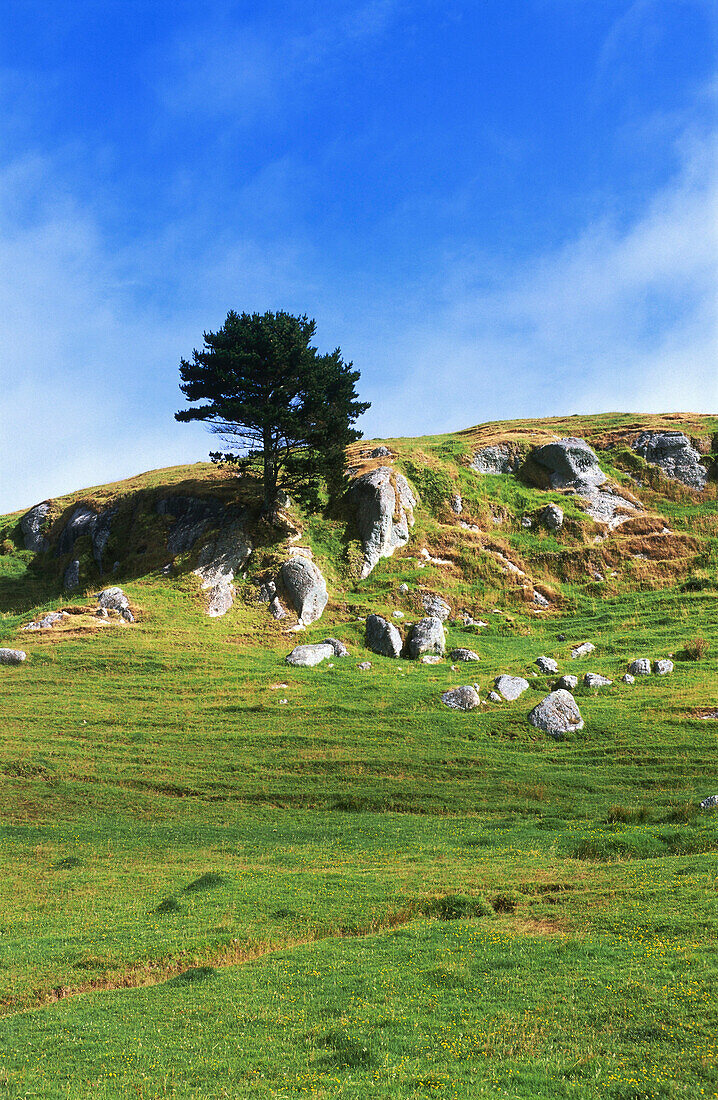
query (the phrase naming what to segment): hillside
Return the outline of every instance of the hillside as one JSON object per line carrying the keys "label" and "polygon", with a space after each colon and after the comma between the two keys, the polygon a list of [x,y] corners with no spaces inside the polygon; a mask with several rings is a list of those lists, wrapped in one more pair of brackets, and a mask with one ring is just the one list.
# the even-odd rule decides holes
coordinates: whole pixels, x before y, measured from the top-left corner
{"label": "hillside", "polygon": [[[312,516],[287,499],[272,523],[260,518],[258,485],[206,463],[161,470],[40,503],[0,520],[0,647],[28,655],[20,664],[0,663],[3,870],[0,1083],[8,1096],[349,1097],[684,1097],[718,1095],[715,1052],[718,814],[699,804],[718,793],[718,416],[606,414],[487,424],[445,436],[358,442],[347,455],[350,488]],[[576,677],[567,694],[582,719],[554,735],[528,718],[562,676]],[[341,642],[312,668],[287,664],[290,650]],[[473,684],[480,700],[465,712],[442,702],[445,693]],[[494,683],[502,674],[526,684],[512,701]],[[651,671],[623,680],[631,664],[643,657]]]}

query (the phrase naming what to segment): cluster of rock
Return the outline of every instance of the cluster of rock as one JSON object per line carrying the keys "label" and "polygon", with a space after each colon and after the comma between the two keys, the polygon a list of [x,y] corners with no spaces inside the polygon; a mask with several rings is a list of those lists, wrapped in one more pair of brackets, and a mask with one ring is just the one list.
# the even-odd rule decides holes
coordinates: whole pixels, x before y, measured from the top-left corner
{"label": "cluster of rock", "polygon": [[62,611],[51,612],[39,619],[26,624],[20,628],[24,631],[28,631],[32,632],[52,629],[56,624],[70,617],[68,612]]}
{"label": "cluster of rock", "polygon": [[365,634],[366,646],[373,652],[385,657],[396,658],[405,655],[411,659],[419,659],[424,656],[443,657],[446,647],[445,633],[442,620],[436,616],[430,615],[411,625],[405,640],[397,626],[379,615],[373,614],[366,619]]}
{"label": "cluster of rock", "polygon": [[653,673],[660,676],[664,676],[673,672],[674,668],[673,662],[669,658],[659,659],[653,662],[648,658],[637,658],[629,664],[628,670],[628,674],[634,677],[639,676],[647,676]]}
{"label": "cluster of rock", "polygon": [[643,431],[633,443],[633,450],[648,463],[659,467],[668,478],[679,481],[694,490],[701,491],[706,487],[707,471],[701,462],[701,456],[684,433],[676,431]]}

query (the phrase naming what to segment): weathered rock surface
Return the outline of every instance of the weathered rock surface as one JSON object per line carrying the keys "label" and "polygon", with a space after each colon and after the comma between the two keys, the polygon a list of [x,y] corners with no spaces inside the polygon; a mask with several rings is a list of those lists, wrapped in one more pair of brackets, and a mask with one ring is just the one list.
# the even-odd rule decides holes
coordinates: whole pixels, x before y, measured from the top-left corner
{"label": "weathered rock surface", "polygon": [[446,642],[442,620],[434,616],[429,616],[414,624],[411,629],[407,646],[407,652],[410,658],[416,659],[425,654],[444,656]]}
{"label": "weathered rock surface", "polygon": [[295,557],[283,564],[281,571],[281,577],[288,596],[299,618],[300,623],[309,624],[319,619],[328,601],[327,587],[323,575],[314,563],[302,557]]}
{"label": "weathered rock surface", "polygon": [[218,500],[172,495],[157,502],[156,511],[159,515],[173,517],[174,521],[168,533],[167,550],[172,556],[188,552],[210,525],[217,525],[221,520],[223,507]]}
{"label": "weathered rock surface", "polygon": [[584,685],[588,688],[598,688],[611,685],[613,681],[599,674],[587,672],[583,678]]}
{"label": "weathered rock surface", "polygon": [[63,578],[63,584],[66,591],[74,591],[79,587],[80,581],[80,561],[76,559],[71,561],[65,570]]}
{"label": "weathered rock surface", "polygon": [[386,457],[391,457],[392,453],[391,450],[384,445],[381,445],[371,450],[363,453],[363,457],[374,459]]}
{"label": "weathered rock surface", "polygon": [[278,596],[275,596],[269,603],[269,611],[273,618],[277,620],[281,620],[287,617],[288,613]]}
{"label": "weathered rock surface", "polygon": [[550,602],[542,593],[535,589],[533,595],[533,600],[536,605],[541,608],[545,609],[550,607]]}
{"label": "weathered rock surface", "polygon": [[70,617],[67,612],[62,611],[60,612],[52,612],[42,618],[43,619],[33,621],[20,628],[25,631],[34,631],[52,629],[55,624]]}
{"label": "weathered rock surface", "polygon": [[455,661],[471,662],[480,660],[480,656],[468,648],[458,648],[451,651],[450,658]]}
{"label": "weathered rock surface", "polygon": [[502,702],[502,697],[496,691],[492,690],[488,695],[489,700],[494,703],[498,703]]}
{"label": "weathered rock surface", "polygon": [[633,450],[647,462],[660,467],[668,478],[679,481],[698,492],[704,489],[707,479],[707,469],[701,464],[699,452],[694,449],[686,435],[677,431],[643,431],[633,444]]}
{"label": "weathered rock surface", "polygon": [[531,454],[532,461],[542,470],[547,484],[553,489],[572,488],[579,493],[582,489],[596,489],[608,479],[598,465],[598,458],[585,440],[574,437],[567,437],[560,440],[546,444],[533,450]]}
{"label": "weathered rock surface", "polygon": [[403,648],[403,639],[397,627],[379,615],[370,615],[366,621],[366,631],[365,638],[367,647],[373,652],[383,656],[396,658],[400,656]]}
{"label": "weathered rock surface", "polygon": [[27,654],[22,650],[7,648],[0,648],[0,664],[16,665],[20,664],[26,660]]}
{"label": "weathered rock surface", "polygon": [[472,685],[465,685],[450,690],[442,694],[441,698],[444,705],[450,708],[465,711],[471,710],[480,704],[480,697]]}
{"label": "weathered rock surface", "polygon": [[357,668],[362,671],[368,671],[372,668],[371,662],[367,661],[363,661],[357,664]]}
{"label": "weathered rock surface", "polygon": [[628,672],[635,677],[638,676],[646,676],[651,674],[651,661],[647,658],[638,658],[631,662],[628,668]]}
{"label": "weathered rock surface", "polygon": [[564,674],[559,679],[554,686],[554,690],[562,690],[573,691],[578,685],[578,677],[571,674]]}
{"label": "weathered rock surface", "polygon": [[407,544],[409,537],[409,530],[414,522],[413,510],[416,505],[416,500],[408,483],[404,477],[387,466],[381,466],[357,478],[350,490],[355,503],[357,524],[365,556],[360,577],[366,578],[381,558],[391,556],[397,548]]}
{"label": "weathered rock surface", "polygon": [[341,658],[349,657],[349,652],[345,644],[335,638],[330,637],[325,639],[324,638],[324,643],[332,646],[336,657]]}
{"label": "weathered rock surface", "polygon": [[107,609],[115,610],[121,613],[126,610],[129,610],[129,600],[120,587],[114,586],[103,590],[97,595],[98,605]]}
{"label": "weathered rock surface", "polygon": [[556,739],[561,739],[568,733],[582,729],[584,724],[579,708],[573,696],[568,691],[558,690],[549,694],[529,713],[528,718],[530,723]]}
{"label": "weathered rock surface", "polygon": [[46,525],[48,515],[51,507],[49,502],[42,502],[29,510],[20,520],[20,526],[23,537],[25,549],[37,553],[46,552],[49,548],[49,542],[43,535],[43,531]]}
{"label": "weathered rock surface", "polygon": [[236,574],[243,568],[252,552],[253,544],[246,527],[246,517],[239,517],[221,529],[217,536],[202,547],[199,557],[198,566],[193,572],[201,578],[203,588],[210,590],[207,611],[211,617],[221,617],[233,606],[235,591],[233,583]]}
{"label": "weathered rock surface", "polygon": [[324,643],[312,644],[300,645],[294,648],[291,653],[287,655],[286,662],[296,667],[314,667],[324,660],[334,656],[334,646]]}
{"label": "weathered rock surface", "polygon": [[459,515],[462,513],[463,507],[462,497],[458,494],[455,494],[451,499],[450,504],[452,511],[455,515]]}
{"label": "weathered rock surface", "polygon": [[653,671],[660,676],[664,676],[672,673],[674,669],[674,665],[672,661],[668,659],[659,659],[654,664]]}
{"label": "weathered rock surface", "polygon": [[635,684],[635,678],[632,674],[627,672],[622,676],[621,681],[626,684]]}
{"label": "weathered rock surface", "polygon": [[[223,580],[221,580],[209,587],[209,594],[206,608],[207,614],[211,617],[222,617],[230,610],[234,603],[235,589],[233,583]],[[202,587],[208,588],[207,584]]]}
{"label": "weathered rock surface", "polygon": [[438,618],[443,622],[447,620],[451,614],[451,608],[449,604],[440,597],[434,594],[425,594],[422,599],[422,606],[428,615]]}
{"label": "weathered rock surface", "polygon": [[56,548],[56,556],[72,552],[77,539],[86,536],[90,536],[93,558],[102,572],[102,557],[110,537],[112,520],[118,512],[117,508],[107,510],[97,513],[86,505],[80,505],[74,510],[59,537]]}
{"label": "weathered rock surface", "polygon": [[556,530],[562,527],[564,520],[564,512],[560,507],[554,504],[548,504],[539,512],[537,517],[540,523],[549,530]]}
{"label": "weathered rock surface", "polygon": [[469,467],[480,474],[503,474],[514,473],[520,463],[518,457],[513,454],[508,446],[501,444],[484,447],[475,453]]}
{"label": "weathered rock surface", "polygon": [[528,681],[523,678],[504,674],[497,677],[494,682],[495,691],[506,701],[514,701],[520,697],[529,687]]}
{"label": "weathered rock surface", "polygon": [[558,664],[554,659],[543,656],[539,656],[535,661],[535,663],[541,672],[548,673],[554,673],[558,671]]}
{"label": "weathered rock surface", "polygon": [[571,654],[572,659],[578,659],[595,651],[595,644],[588,642],[584,642],[572,649]]}

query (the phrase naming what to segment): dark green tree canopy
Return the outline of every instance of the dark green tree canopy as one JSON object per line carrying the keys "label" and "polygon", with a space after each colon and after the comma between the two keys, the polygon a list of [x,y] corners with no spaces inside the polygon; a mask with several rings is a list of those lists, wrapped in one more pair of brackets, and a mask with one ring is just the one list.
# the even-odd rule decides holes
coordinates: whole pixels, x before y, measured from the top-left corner
{"label": "dark green tree canopy", "polygon": [[344,477],[344,450],[362,434],[351,426],[370,404],[358,401],[355,386],[360,374],[342,360],[340,348],[321,356],[311,344],[316,324],[305,315],[297,317],[284,312],[244,313],[229,312],[221,329],[203,334],[204,349],[193,351],[192,361],[180,360],[181,390],[193,405],[174,414],[179,421],[203,420],[231,447],[231,451],[211,453],[212,460],[248,469],[260,467],[263,483],[265,511],[274,509],[280,485],[302,495],[307,502],[317,502],[317,489],[322,478],[334,485]]}

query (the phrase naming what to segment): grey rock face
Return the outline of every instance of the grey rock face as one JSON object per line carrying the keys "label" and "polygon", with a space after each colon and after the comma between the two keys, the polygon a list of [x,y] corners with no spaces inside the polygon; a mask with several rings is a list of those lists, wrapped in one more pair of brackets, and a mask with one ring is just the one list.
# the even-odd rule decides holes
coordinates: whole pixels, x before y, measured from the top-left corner
{"label": "grey rock face", "polygon": [[589,642],[585,642],[572,649],[571,654],[572,659],[578,659],[594,652],[595,646]]}
{"label": "grey rock face", "polygon": [[319,619],[328,601],[328,595],[325,579],[316,565],[303,557],[295,557],[283,564],[281,571],[282,581],[301,623],[308,624]]}
{"label": "grey rock face", "polygon": [[564,512],[560,507],[554,504],[549,504],[539,512],[538,517],[540,523],[549,530],[556,530],[562,527],[564,520]]}
{"label": "grey rock face", "polygon": [[119,509],[115,508],[98,514],[91,535],[93,554],[94,559],[102,573],[102,558],[111,534],[111,529],[112,521],[117,514]]}
{"label": "grey rock face", "polygon": [[651,674],[651,661],[647,658],[640,658],[631,662],[628,668],[628,672],[635,677],[638,676],[646,676]]}
{"label": "grey rock face", "polygon": [[541,672],[548,673],[554,673],[558,671],[558,664],[554,659],[544,656],[540,656],[535,661],[535,663]]}
{"label": "grey rock face", "polygon": [[593,673],[586,673],[583,679],[584,685],[588,688],[598,688],[611,685],[613,681],[601,675]]}
{"label": "grey rock face", "polygon": [[332,646],[324,643],[301,645],[294,648],[291,653],[287,655],[286,662],[296,667],[314,667],[324,660],[334,656],[334,650]]}
{"label": "grey rock face", "polygon": [[554,690],[563,690],[572,691],[578,686],[578,677],[571,674],[564,674],[559,679],[554,686]]}
{"label": "grey rock face", "polygon": [[557,740],[561,739],[568,733],[582,729],[584,724],[579,708],[574,698],[568,691],[558,690],[551,693],[540,702],[528,715],[529,722],[534,726],[542,730]]}
{"label": "grey rock face", "polygon": [[252,552],[253,544],[246,530],[246,519],[242,517],[235,520],[220,530],[217,536],[206,544],[200,552],[198,566],[193,572],[202,579],[202,588],[210,590],[207,611],[211,617],[221,617],[233,606],[235,591],[232,583],[236,574],[243,568]]}
{"label": "grey rock face", "polygon": [[410,658],[416,659],[426,654],[430,655],[443,656],[446,644],[443,625],[441,620],[434,616],[429,616],[414,624],[411,629],[408,641],[407,651]]}
{"label": "grey rock face", "polygon": [[450,505],[452,510],[454,514],[459,515],[462,513],[463,508],[463,504],[461,496],[458,493],[451,498]]}
{"label": "grey rock face", "polygon": [[687,436],[680,432],[674,431],[655,432],[644,431],[638,437],[633,445],[633,450],[651,464],[659,466],[668,478],[679,481],[697,491],[701,491],[705,486],[707,478],[707,471],[700,461],[700,455],[692,446]]}
{"label": "grey rock face", "polygon": [[656,674],[660,676],[664,676],[672,673],[674,669],[674,665],[672,661],[668,659],[660,659],[655,662],[653,669]]}
{"label": "grey rock face", "polygon": [[58,556],[71,552],[77,539],[84,536],[89,535],[91,540],[93,556],[101,571],[102,563],[102,557],[110,536],[112,520],[116,516],[118,509],[109,509],[98,514],[85,505],[81,505],[73,511],[58,540],[56,550]]}
{"label": "grey rock face", "polygon": [[529,688],[529,684],[527,680],[521,677],[517,677],[504,674],[497,677],[494,682],[495,691],[504,699],[508,701],[513,701],[517,699]]}
{"label": "grey rock face", "polygon": [[481,474],[506,474],[515,472],[519,464],[519,459],[512,454],[508,446],[500,444],[486,447],[476,452],[469,467]]}
{"label": "grey rock face", "polygon": [[129,601],[121,588],[115,586],[104,589],[100,592],[97,597],[99,607],[117,611],[121,613],[126,610],[129,610]]}
{"label": "grey rock face", "polygon": [[627,672],[623,676],[621,679],[622,682],[629,685],[635,683],[635,676],[634,676]]}
{"label": "grey rock face", "polygon": [[385,465],[363,475],[354,482],[351,492],[356,509],[357,525],[364,550],[364,561],[361,573],[362,579],[367,577],[381,558],[392,556],[395,550],[408,542],[410,528],[414,522],[413,510],[416,505],[416,500],[406,479]]}
{"label": "grey rock face", "polygon": [[332,646],[334,651],[334,655],[339,658],[344,658],[349,656],[349,652],[346,646],[340,640],[330,637],[325,639],[324,638],[324,643]]}
{"label": "grey rock face", "polygon": [[555,489],[572,488],[579,492],[584,488],[594,489],[603,484],[607,479],[598,464],[598,458],[585,440],[573,437],[567,437],[558,441],[546,444],[534,450],[531,456],[534,462],[545,471],[550,487]]}
{"label": "grey rock face", "polygon": [[6,648],[0,648],[0,664],[15,665],[20,664],[26,660],[27,654],[21,650]]}
{"label": "grey rock face", "polygon": [[391,457],[392,453],[390,449],[383,445],[381,445],[367,452],[364,452],[364,457],[367,457],[371,459],[375,459],[385,457]]}
{"label": "grey rock face", "polygon": [[229,582],[225,580],[220,580],[209,587],[209,593],[207,605],[207,614],[211,617],[221,617],[225,615],[233,605],[235,592],[234,586]]}
{"label": "grey rock face", "polygon": [[45,527],[50,507],[50,502],[44,502],[34,506],[20,519],[20,526],[23,536],[25,549],[37,553],[42,553],[48,551],[49,543],[42,533]]}
{"label": "grey rock face", "polygon": [[274,619],[279,620],[284,619],[288,613],[282,604],[278,596],[275,596],[269,603],[269,609],[270,613]]}
{"label": "grey rock face", "polygon": [[463,661],[467,662],[478,661],[480,660],[479,655],[470,649],[462,648],[458,648],[451,651],[450,658],[455,661]]}
{"label": "grey rock face", "polygon": [[423,595],[422,604],[424,609],[428,615],[438,618],[443,622],[447,620],[451,614],[451,608],[449,604],[439,596],[432,594]]}
{"label": "grey rock face", "polygon": [[79,587],[80,579],[80,565],[79,560],[75,559],[69,563],[64,573],[63,584],[66,591],[74,591]]}
{"label": "grey rock face", "polygon": [[396,658],[400,656],[403,646],[402,637],[397,627],[379,615],[370,615],[366,621],[366,646],[373,652],[383,656]]}
{"label": "grey rock face", "polygon": [[171,496],[158,501],[156,508],[157,514],[175,518],[168,535],[167,551],[174,556],[189,551],[198,539],[210,525],[216,525],[220,521],[223,509],[221,504],[215,500],[181,496]]}
{"label": "grey rock face", "polygon": [[480,697],[472,685],[464,685],[448,691],[443,694],[441,698],[444,705],[450,708],[465,711],[471,710],[480,704]]}
{"label": "grey rock face", "polygon": [[432,665],[441,663],[442,657],[436,654],[423,654],[419,659],[420,663],[424,664],[428,664]]}
{"label": "grey rock face", "polygon": [[539,591],[535,590],[533,596],[533,601],[537,606],[542,608],[546,608],[550,607],[550,601]]}
{"label": "grey rock face", "polygon": [[712,795],[702,800],[699,805],[701,809],[712,809],[718,807],[718,795]]}
{"label": "grey rock face", "polygon": [[272,580],[267,580],[260,583],[257,598],[260,603],[269,604],[277,595],[277,590],[275,582]]}

